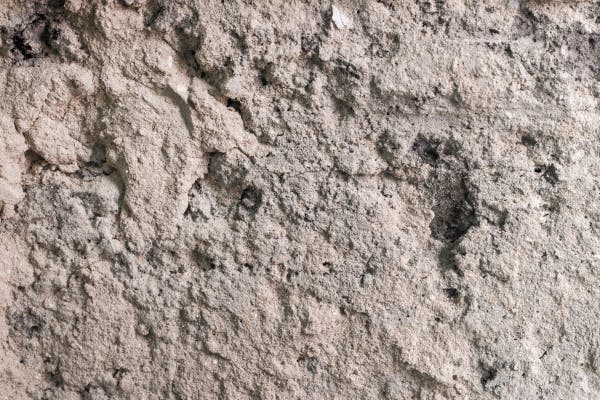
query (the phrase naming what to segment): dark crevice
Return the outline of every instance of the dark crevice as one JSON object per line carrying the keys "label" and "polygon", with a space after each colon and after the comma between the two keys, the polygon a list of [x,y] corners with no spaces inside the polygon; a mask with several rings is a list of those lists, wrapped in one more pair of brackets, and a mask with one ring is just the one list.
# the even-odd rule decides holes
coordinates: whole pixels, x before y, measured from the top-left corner
{"label": "dark crevice", "polygon": [[253,186],[250,186],[243,191],[241,196],[240,203],[239,203],[242,208],[251,213],[256,213],[262,204],[263,200],[263,194],[261,190]]}
{"label": "dark crevice", "polygon": [[22,35],[22,33],[17,33],[13,38],[13,45],[14,47],[13,51],[17,51],[22,55],[24,59],[30,59],[36,57],[32,50],[32,48],[25,40]]}
{"label": "dark crevice", "polygon": [[252,116],[249,112],[244,106],[241,101],[231,98],[227,98],[226,102],[226,106],[239,114],[245,131],[252,132],[251,125]]}
{"label": "dark crevice", "polygon": [[229,98],[227,98],[226,106],[229,108],[231,108],[241,115],[242,113],[242,105],[240,101],[235,99]]}
{"label": "dark crevice", "polygon": [[462,173],[443,172],[437,178],[435,194],[436,200],[433,209],[434,213],[434,217],[430,225],[431,236],[437,239],[449,243],[455,243],[476,223],[475,210],[472,204],[471,194],[468,187],[467,178],[466,174]]}
{"label": "dark crevice", "polygon": [[166,87],[164,90],[164,95],[172,100],[177,106],[180,112],[182,118],[190,136],[192,136],[194,131],[194,126],[191,111],[186,99],[182,97],[170,87]]}

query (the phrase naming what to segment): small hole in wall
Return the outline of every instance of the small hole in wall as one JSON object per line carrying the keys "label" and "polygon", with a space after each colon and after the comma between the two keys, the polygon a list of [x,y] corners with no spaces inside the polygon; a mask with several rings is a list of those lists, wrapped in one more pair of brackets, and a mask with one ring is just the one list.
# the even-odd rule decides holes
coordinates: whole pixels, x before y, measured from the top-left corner
{"label": "small hole in wall", "polygon": [[240,113],[242,109],[242,107],[241,102],[235,99],[229,98],[228,98],[226,104],[228,108],[232,108],[233,109],[237,112]]}
{"label": "small hole in wall", "polygon": [[452,299],[456,299],[459,297],[460,293],[458,289],[454,288],[446,288],[445,287],[444,292],[448,298]]}
{"label": "small hole in wall", "polygon": [[558,171],[554,164],[549,165],[537,166],[534,168],[534,172],[539,173],[543,173],[543,177],[546,181],[552,185],[556,185],[559,181],[559,176]]}
{"label": "small hole in wall", "polygon": [[267,78],[264,74],[261,74],[260,77],[260,81],[262,86],[266,86],[269,85],[269,82]]}
{"label": "small hole in wall", "polygon": [[266,86],[270,85],[273,81],[273,67],[272,65],[268,65],[268,66],[264,68],[259,71],[259,79],[262,86]]}
{"label": "small hole in wall", "polygon": [[25,153],[25,159],[31,163],[36,163],[41,161],[44,159],[39,154],[34,151],[30,149],[28,149]]}
{"label": "small hole in wall", "polygon": [[251,212],[256,212],[260,207],[262,203],[263,195],[262,191],[252,186],[250,186],[243,191],[240,202],[242,207]]}
{"label": "small hole in wall", "polygon": [[432,140],[419,136],[414,142],[412,146],[412,151],[418,155],[421,160],[431,165],[433,165],[439,160],[440,156],[438,149],[440,145],[439,141]]}
{"label": "small hole in wall", "polygon": [[286,280],[288,283],[292,283],[298,275],[298,272],[290,270],[286,273]]}

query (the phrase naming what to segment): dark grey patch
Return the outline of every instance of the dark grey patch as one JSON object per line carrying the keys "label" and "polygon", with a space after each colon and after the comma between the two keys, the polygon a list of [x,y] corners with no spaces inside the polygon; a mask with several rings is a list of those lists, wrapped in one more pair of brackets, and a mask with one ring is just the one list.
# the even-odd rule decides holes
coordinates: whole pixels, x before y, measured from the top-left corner
{"label": "dark grey patch", "polygon": [[360,80],[364,74],[360,71],[357,67],[350,63],[344,60],[338,59],[336,61],[336,65],[335,70],[341,75],[347,78],[351,78],[353,79]]}
{"label": "dark grey patch", "polygon": [[430,140],[424,137],[419,135],[414,142],[411,150],[416,154],[417,154],[422,161],[430,165],[435,165],[438,161],[440,157],[438,150],[441,142],[434,140]]}
{"label": "dark grey patch", "polygon": [[255,213],[260,207],[262,203],[263,199],[263,195],[262,191],[253,186],[250,186],[243,191],[240,201],[240,206],[251,213]]}
{"label": "dark grey patch", "polygon": [[457,258],[462,255],[465,255],[464,251],[455,243],[449,243],[442,249],[438,256],[439,263],[440,267],[443,271],[451,271],[459,277],[464,277],[464,272],[459,268]]}
{"label": "dark grey patch", "polygon": [[341,119],[342,118],[352,117],[355,115],[355,111],[351,104],[347,101],[343,99],[333,96],[332,97],[333,102],[336,112],[339,113]]}
{"label": "dark grey patch", "polygon": [[57,357],[45,357],[44,362],[46,371],[46,375],[49,382],[55,387],[60,388],[64,388],[64,379],[62,375],[61,366],[61,359]]}
{"label": "dark grey patch", "polygon": [[241,115],[242,113],[242,105],[240,101],[232,98],[228,98],[226,104],[228,108],[230,108],[234,110]]}
{"label": "dark grey patch", "polygon": [[29,60],[46,56],[51,52],[50,40],[58,34],[52,28],[50,23],[45,15],[41,14],[35,14],[31,20],[13,31],[10,39],[11,45],[10,52],[14,62],[25,60]]}
{"label": "dark grey patch", "polygon": [[447,297],[454,300],[458,299],[460,297],[460,293],[458,289],[451,287],[452,288],[447,288],[443,289],[444,292]]}
{"label": "dark grey patch", "polygon": [[103,143],[98,143],[93,146],[92,150],[92,154],[90,158],[90,162],[98,166],[99,166],[103,165],[106,161],[107,160],[106,155],[106,147]]}
{"label": "dark grey patch", "polygon": [[302,52],[311,55],[317,50],[320,42],[320,38],[316,35],[307,35],[301,37],[301,48]]}
{"label": "dark grey patch", "polygon": [[202,221],[206,221],[209,219],[209,215],[205,215],[198,203],[199,199],[202,197],[203,193],[202,179],[197,179],[194,183],[188,193],[188,205],[184,213],[184,217],[188,218],[195,222]]}
{"label": "dark grey patch", "polygon": [[27,307],[23,310],[17,310],[10,314],[8,319],[11,327],[14,331],[31,339],[31,338],[39,336],[46,324],[45,320],[30,307]]}
{"label": "dark grey patch", "polygon": [[317,369],[318,363],[316,358],[302,355],[297,359],[297,363],[301,366],[305,368],[314,375],[317,371]]}
{"label": "dark grey patch", "polygon": [[544,171],[543,176],[546,181],[552,185],[554,185],[558,183],[559,182],[559,178],[557,170],[553,163],[552,165],[547,166]]}
{"label": "dark grey patch", "polygon": [[48,7],[52,9],[59,10],[63,9],[66,3],[66,0],[49,0],[48,3]]}
{"label": "dark grey patch", "polygon": [[90,157],[89,161],[85,162],[81,168],[73,174],[76,177],[85,181],[90,181],[97,177],[105,175],[106,176],[110,175],[114,172],[114,168],[107,163],[106,150],[105,144],[97,143],[92,147],[92,154]]}
{"label": "dark grey patch", "polygon": [[553,163],[549,165],[539,165],[534,168],[534,172],[542,175],[545,180],[552,185],[554,185],[559,182],[558,172]]}
{"label": "dark grey patch", "polygon": [[43,157],[39,154],[33,150],[29,149],[25,151],[25,156],[26,160],[32,164],[33,164],[44,161]]}
{"label": "dark grey patch", "polygon": [[239,160],[229,157],[225,153],[217,152],[208,153],[208,170],[207,179],[221,187],[230,188],[237,188],[241,186],[248,173],[248,171],[244,164]]}
{"label": "dark grey patch", "polygon": [[489,368],[484,368],[483,371],[481,378],[481,383],[484,388],[487,388],[490,383],[491,382],[497,377],[498,371],[497,369],[492,367],[487,367]]}
{"label": "dark grey patch", "polygon": [[202,271],[207,272],[215,269],[218,267],[214,259],[198,248],[194,253],[194,257],[196,262],[198,266]]}
{"label": "dark grey patch", "polygon": [[456,241],[463,236],[476,221],[475,210],[472,204],[471,195],[468,188],[466,175],[461,173],[444,172],[438,175],[436,183],[437,187],[434,194],[436,200],[433,209],[434,213],[434,217],[430,224],[431,235],[436,239],[451,243]]}
{"label": "dark grey patch", "polygon": [[150,27],[154,26],[164,13],[166,11],[166,7],[162,4],[155,6],[147,15],[145,21],[145,25],[146,27]]}
{"label": "dark grey patch", "polygon": [[475,210],[466,171],[462,170],[445,170],[437,169],[435,173],[433,194],[435,201],[432,209],[434,216],[430,224],[430,231],[433,238],[445,243],[438,256],[440,268],[444,271],[451,271],[460,277],[465,276],[458,266],[458,257],[465,254],[465,249],[460,245],[462,238],[477,221]]}
{"label": "dark grey patch", "polygon": [[32,47],[25,39],[21,33],[17,33],[12,39],[14,48],[12,50],[13,54],[19,52],[24,59],[30,59],[35,57],[37,55],[33,51]]}
{"label": "dark grey patch", "polygon": [[521,138],[521,143],[526,146],[529,147],[533,147],[537,145],[537,141],[533,135],[529,134],[523,134]]}
{"label": "dark grey patch", "polygon": [[274,83],[275,81],[274,66],[272,63],[268,63],[267,65],[262,68],[259,69],[259,80],[262,86],[268,86]]}
{"label": "dark grey patch", "polygon": [[519,7],[519,11],[515,19],[511,32],[514,32],[513,37],[515,39],[522,37],[530,36],[534,36],[534,42],[538,39],[536,35],[538,29],[537,28],[540,23],[540,21],[527,5],[527,2],[522,2]]}
{"label": "dark grey patch", "polygon": [[384,160],[391,164],[397,164],[402,156],[407,152],[410,145],[408,137],[410,133],[402,131],[392,131],[386,130],[378,139],[376,145],[376,149]]}

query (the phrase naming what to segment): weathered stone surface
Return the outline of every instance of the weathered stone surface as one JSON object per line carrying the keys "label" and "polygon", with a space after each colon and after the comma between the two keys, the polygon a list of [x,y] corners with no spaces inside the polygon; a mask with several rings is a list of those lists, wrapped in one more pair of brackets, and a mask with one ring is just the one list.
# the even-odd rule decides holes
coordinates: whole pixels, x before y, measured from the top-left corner
{"label": "weathered stone surface", "polygon": [[590,1],[363,1],[5,0],[0,3],[0,393],[1,399],[600,399],[600,69],[600,4]]}

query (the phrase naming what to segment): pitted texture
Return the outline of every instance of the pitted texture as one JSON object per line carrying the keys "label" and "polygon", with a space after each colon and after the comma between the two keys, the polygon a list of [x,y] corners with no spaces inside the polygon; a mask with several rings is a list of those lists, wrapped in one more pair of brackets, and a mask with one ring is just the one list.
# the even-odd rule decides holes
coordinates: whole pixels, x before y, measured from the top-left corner
{"label": "pitted texture", "polygon": [[592,1],[462,0],[361,1],[5,0],[0,5],[0,313],[0,399],[596,399],[600,397],[600,124],[599,111],[600,3]]}

